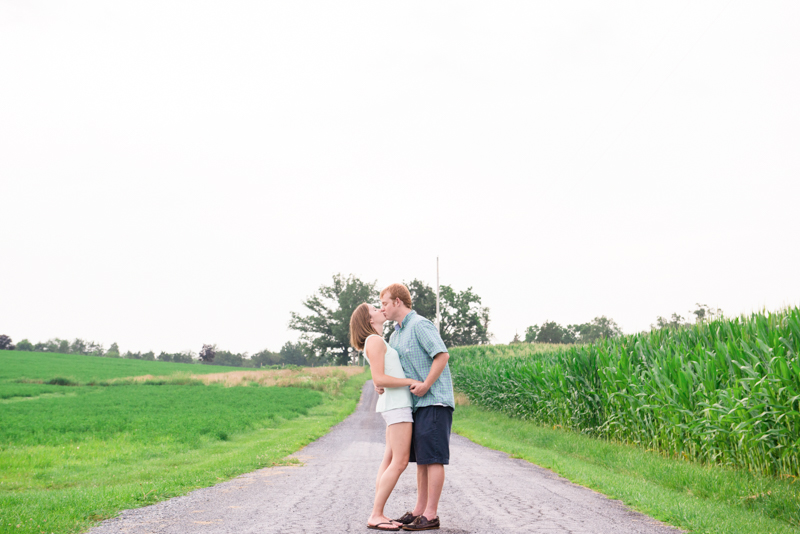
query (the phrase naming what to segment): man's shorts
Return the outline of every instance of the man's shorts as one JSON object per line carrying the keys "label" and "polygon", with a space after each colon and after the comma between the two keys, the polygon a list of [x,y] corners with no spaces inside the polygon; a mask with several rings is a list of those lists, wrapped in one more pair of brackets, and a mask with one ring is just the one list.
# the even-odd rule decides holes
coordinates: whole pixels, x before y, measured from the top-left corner
{"label": "man's shorts", "polygon": [[453,408],[446,406],[426,406],[417,409],[414,413],[414,422],[412,426],[412,436],[409,462],[415,462],[419,465],[440,464],[447,465],[449,461],[449,442],[451,430]]}

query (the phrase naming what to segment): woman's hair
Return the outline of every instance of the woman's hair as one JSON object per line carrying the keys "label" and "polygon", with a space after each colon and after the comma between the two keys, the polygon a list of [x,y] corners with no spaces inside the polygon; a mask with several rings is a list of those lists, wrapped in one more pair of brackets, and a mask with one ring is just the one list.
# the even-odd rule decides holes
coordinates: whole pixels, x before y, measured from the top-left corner
{"label": "woman's hair", "polygon": [[388,286],[381,291],[381,297],[385,294],[389,294],[392,300],[399,298],[407,308],[412,309],[412,301],[410,293],[408,289],[404,284],[395,283]]}
{"label": "woman's hair", "polygon": [[350,342],[353,347],[358,350],[364,350],[365,342],[368,336],[376,333],[370,322],[369,304],[363,303],[356,308],[351,316],[350,323]]}

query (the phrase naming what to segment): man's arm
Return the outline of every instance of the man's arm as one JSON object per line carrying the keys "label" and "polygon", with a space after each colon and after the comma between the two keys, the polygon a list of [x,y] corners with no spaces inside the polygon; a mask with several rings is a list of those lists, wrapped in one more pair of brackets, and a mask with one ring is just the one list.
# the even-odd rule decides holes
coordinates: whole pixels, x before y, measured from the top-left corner
{"label": "man's arm", "polygon": [[422,397],[427,393],[442,373],[449,359],[449,352],[441,352],[434,356],[430,371],[428,375],[423,383],[415,383],[410,386],[410,390],[415,396]]}
{"label": "man's arm", "polygon": [[431,368],[423,384],[416,384],[411,387],[411,392],[416,396],[421,397],[425,395],[439,378],[445,367],[449,359],[449,354],[437,328],[429,321],[424,319],[417,322],[414,328],[415,337],[423,349],[432,359]]}

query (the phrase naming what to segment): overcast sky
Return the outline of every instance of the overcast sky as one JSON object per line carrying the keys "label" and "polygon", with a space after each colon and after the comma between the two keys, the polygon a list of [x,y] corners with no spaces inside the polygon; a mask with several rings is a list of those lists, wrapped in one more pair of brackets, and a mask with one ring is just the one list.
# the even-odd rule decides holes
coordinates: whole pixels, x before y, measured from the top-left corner
{"label": "overcast sky", "polygon": [[435,284],[436,255],[441,257],[441,282],[460,290],[471,286],[491,310],[491,330],[500,344],[545,319],[574,324],[607,314],[628,333],[644,330],[660,315],[686,313],[699,301],[733,314],[800,304],[798,200],[800,196],[800,3],[727,0],[650,2],[354,2],[0,1],[0,332],[15,339],[82,338],[130,350],[198,351],[204,342],[235,351],[277,350],[298,335],[287,328],[291,311],[336,273],[352,274],[380,285],[416,278]]}

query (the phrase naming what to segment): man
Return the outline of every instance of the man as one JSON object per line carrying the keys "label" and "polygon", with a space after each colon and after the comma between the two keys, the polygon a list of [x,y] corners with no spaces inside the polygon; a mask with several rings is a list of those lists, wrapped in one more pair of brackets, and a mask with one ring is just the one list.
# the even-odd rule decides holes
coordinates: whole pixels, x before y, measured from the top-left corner
{"label": "man", "polygon": [[399,353],[401,363],[406,377],[423,382],[410,387],[414,404],[414,419],[409,462],[417,462],[417,501],[413,511],[407,513],[397,521],[403,524],[403,529],[412,531],[439,529],[438,506],[445,478],[444,465],[449,464],[449,442],[454,406],[454,397],[450,369],[448,364],[449,354],[435,326],[427,319],[413,312],[409,290],[403,284],[392,284],[382,291],[380,297],[382,309],[387,319],[397,322],[388,344]]}

